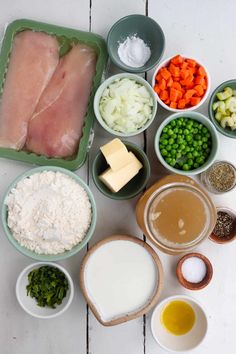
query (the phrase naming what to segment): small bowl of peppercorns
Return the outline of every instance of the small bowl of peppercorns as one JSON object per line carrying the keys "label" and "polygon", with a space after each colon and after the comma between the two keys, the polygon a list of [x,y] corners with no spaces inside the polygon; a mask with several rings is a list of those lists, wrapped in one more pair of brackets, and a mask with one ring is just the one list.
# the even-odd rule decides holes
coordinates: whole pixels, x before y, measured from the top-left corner
{"label": "small bowl of peppercorns", "polygon": [[216,224],[210,236],[210,240],[219,244],[225,244],[231,242],[236,239],[236,212],[233,210],[227,207],[217,207],[217,219]]}

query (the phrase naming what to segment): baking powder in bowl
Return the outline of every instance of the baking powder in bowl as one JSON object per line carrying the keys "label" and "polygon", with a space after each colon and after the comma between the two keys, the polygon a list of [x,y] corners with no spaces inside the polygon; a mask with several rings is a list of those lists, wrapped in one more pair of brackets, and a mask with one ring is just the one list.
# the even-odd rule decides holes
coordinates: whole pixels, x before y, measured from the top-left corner
{"label": "baking powder in bowl", "polygon": [[155,292],[158,280],[158,273],[153,258],[144,247],[132,241],[126,240],[114,240],[104,244],[98,248],[92,253],[87,262],[84,271],[84,282],[87,294],[99,313],[103,321],[109,321],[137,311],[143,308],[149,301]]}
{"label": "baking powder in bowl", "polygon": [[141,67],[148,61],[151,55],[151,51],[147,44],[140,38],[135,35],[132,36],[128,37],[127,37],[124,42],[120,43],[119,42],[118,50],[118,54],[121,61],[128,66],[136,68]]}
{"label": "baking powder in bowl", "polygon": [[87,193],[76,180],[69,176],[60,172],[44,171],[45,172],[36,173],[20,181],[9,193],[5,201],[8,208],[8,216],[7,223],[15,239],[23,246],[39,254],[58,254],[70,249],[81,241],[85,236],[91,222],[92,211],[91,210],[91,204]]}

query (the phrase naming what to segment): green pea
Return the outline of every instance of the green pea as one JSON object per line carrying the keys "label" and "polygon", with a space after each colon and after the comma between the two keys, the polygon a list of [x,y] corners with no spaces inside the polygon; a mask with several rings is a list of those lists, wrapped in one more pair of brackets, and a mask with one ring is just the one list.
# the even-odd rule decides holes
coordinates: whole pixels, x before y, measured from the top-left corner
{"label": "green pea", "polygon": [[198,163],[194,163],[194,167],[195,169],[199,167],[199,164]]}
{"label": "green pea", "polygon": [[166,148],[167,151],[169,151],[173,148],[169,145],[167,145]]}
{"label": "green pea", "polygon": [[192,152],[189,152],[187,155],[187,156],[190,160],[193,156]]}
{"label": "green pea", "polygon": [[186,171],[190,170],[189,169],[189,165],[185,163],[183,166],[183,170]]}
{"label": "green pea", "polygon": [[169,144],[172,145],[174,144],[174,139],[172,138],[169,139]]}
{"label": "green pea", "polygon": [[175,156],[177,151],[174,149],[171,150],[171,155],[174,156]]}
{"label": "green pea", "polygon": [[169,165],[172,160],[172,158],[168,157],[167,156],[166,161]]}
{"label": "green pea", "polygon": [[180,150],[184,150],[185,149],[185,145],[183,144],[180,145]]}
{"label": "green pea", "polygon": [[193,152],[193,157],[197,157],[198,155],[198,153],[195,149]]}
{"label": "green pea", "polygon": [[184,129],[184,134],[187,135],[189,134],[189,130],[188,129]]}
{"label": "green pea", "polygon": [[208,144],[207,143],[203,143],[203,149],[207,149],[208,148]]}
{"label": "green pea", "polygon": [[187,162],[188,165],[191,166],[193,165],[193,160],[192,159],[188,159]]}
{"label": "green pea", "polygon": [[186,139],[189,143],[192,139],[192,135],[187,135],[186,138]]}
{"label": "green pea", "polygon": [[193,147],[197,147],[198,145],[197,141],[193,141]]}
{"label": "green pea", "polygon": [[168,131],[168,128],[166,127],[164,127],[162,131],[165,133],[169,132]]}
{"label": "green pea", "polygon": [[177,149],[178,148],[178,144],[174,143],[173,146],[174,149]]}
{"label": "green pea", "polygon": [[201,139],[201,135],[200,134],[196,134],[194,138],[197,140],[200,140]]}
{"label": "green pea", "polygon": [[174,134],[173,130],[171,128],[170,130],[169,128],[168,133],[170,136]]}
{"label": "green pea", "polygon": [[203,126],[202,131],[204,134],[208,133],[208,130],[205,126],[204,128]]}
{"label": "green pea", "polygon": [[177,152],[176,157],[176,159],[180,159],[182,156],[181,152]]}
{"label": "green pea", "polygon": [[166,156],[167,154],[167,150],[166,149],[162,149],[161,152],[162,156]]}
{"label": "green pea", "polygon": [[187,153],[190,152],[190,147],[188,145],[185,150],[186,150]]}

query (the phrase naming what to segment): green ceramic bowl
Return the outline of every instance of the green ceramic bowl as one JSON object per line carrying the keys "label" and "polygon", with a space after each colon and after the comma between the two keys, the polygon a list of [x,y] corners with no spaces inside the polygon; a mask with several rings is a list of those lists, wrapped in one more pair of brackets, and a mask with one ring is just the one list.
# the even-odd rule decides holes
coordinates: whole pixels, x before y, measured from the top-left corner
{"label": "green ceramic bowl", "polygon": [[[146,80],[139,76],[134,74],[126,73],[122,73],[120,74],[114,75],[110,77],[101,84],[96,92],[94,99],[94,112],[97,119],[101,126],[110,133],[117,136],[122,137],[127,137],[134,136],[141,133],[149,127],[153,121],[156,115],[157,107],[157,103],[155,93],[151,86]],[[105,89],[113,82],[118,79],[121,79],[124,78],[132,79],[141,84],[144,85],[150,94],[152,98],[153,102],[153,106],[152,115],[150,119],[139,129],[136,131],[132,133],[124,133],[116,131],[110,128],[106,123],[100,114],[99,105],[101,97]]]}
{"label": "green ceramic bowl", "polygon": [[[152,18],[142,15],[138,15],[134,14],[122,18],[113,25],[108,34],[107,41],[108,52],[111,59],[114,64],[120,68],[125,71],[136,73],[144,72],[149,70],[153,68],[160,60],[164,52],[165,46],[165,39],[164,34],[159,24],[155,22]],[[151,55],[149,59],[144,66],[137,68],[132,67],[128,66],[121,61],[118,54],[118,49],[119,43],[124,42],[126,38],[135,35],[140,38],[150,47],[151,51]]]}
{"label": "green ceramic bowl", "polygon": [[[194,175],[199,174],[208,169],[213,163],[216,157],[218,149],[219,142],[217,132],[214,126],[209,119],[200,113],[196,112],[182,112],[173,114],[166,118],[159,127],[156,133],[154,144],[155,151],[158,158],[162,165],[168,170],[173,173],[184,175]],[[162,156],[159,148],[159,144],[160,136],[164,127],[170,122],[175,119],[180,117],[190,118],[202,123],[209,131],[211,135],[212,139],[212,149],[207,161],[203,165],[198,168],[192,170],[186,171],[180,170],[173,167],[168,164],[167,163]]]}
{"label": "green ceramic bowl", "polygon": [[150,166],[149,161],[146,155],[141,148],[136,145],[129,142],[122,141],[130,152],[131,150],[141,163],[142,163],[143,167],[135,177],[122,188],[119,192],[115,193],[111,192],[102,182],[98,177],[100,175],[109,167],[101,151],[99,151],[95,158],[93,162],[92,170],[92,174],[94,182],[97,187],[100,191],[102,193],[106,196],[113,199],[118,200],[125,200],[130,199],[134,197],[139,194],[143,190],[147,183],[150,176]]}
{"label": "green ceramic bowl", "polygon": [[[32,169],[26,172],[19,176],[11,183],[6,192],[3,199],[2,206],[2,213],[1,213],[3,228],[9,241],[18,251],[24,255],[39,261],[56,261],[63,260],[70,257],[74,255],[78,252],[88,243],[94,232],[96,224],[97,216],[97,211],[95,201],[92,193],[89,188],[82,179],[75,174],[66,169],[52,166],[48,166],[46,167],[40,167]],[[58,171],[71,177],[77,181],[86,191],[90,200],[92,208],[92,219],[91,224],[84,239],[80,243],[73,247],[70,251],[66,251],[63,253],[55,255],[50,255],[38,254],[20,245],[17,241],[13,236],[7,224],[7,220],[8,212],[7,207],[4,203],[5,199],[10,192],[16,185],[19,181],[36,173],[45,171]]]}
{"label": "green ceramic bowl", "polygon": [[214,125],[219,132],[226,136],[230,138],[236,139],[236,130],[232,131],[229,127],[223,128],[221,126],[214,116],[214,112],[212,108],[213,103],[218,100],[216,96],[217,93],[223,91],[225,87],[230,87],[235,90],[236,90],[236,79],[232,79],[224,82],[217,87],[212,94],[210,98],[208,109],[208,112],[211,120]]}

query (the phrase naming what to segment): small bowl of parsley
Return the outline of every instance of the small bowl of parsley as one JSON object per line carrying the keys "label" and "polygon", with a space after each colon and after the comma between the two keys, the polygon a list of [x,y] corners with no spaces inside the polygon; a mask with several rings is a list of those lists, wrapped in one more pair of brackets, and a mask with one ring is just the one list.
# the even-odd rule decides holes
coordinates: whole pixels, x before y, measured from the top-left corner
{"label": "small bowl of parsley", "polygon": [[65,312],[71,304],[74,294],[74,287],[72,279],[68,272],[60,265],[50,262],[38,262],[40,263],[35,263],[28,266],[19,274],[16,284],[16,297],[21,307],[29,314],[35,317],[43,319],[48,319],[56,317]]}

